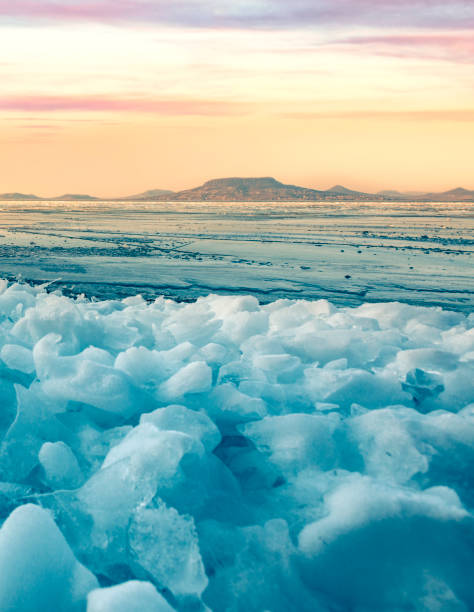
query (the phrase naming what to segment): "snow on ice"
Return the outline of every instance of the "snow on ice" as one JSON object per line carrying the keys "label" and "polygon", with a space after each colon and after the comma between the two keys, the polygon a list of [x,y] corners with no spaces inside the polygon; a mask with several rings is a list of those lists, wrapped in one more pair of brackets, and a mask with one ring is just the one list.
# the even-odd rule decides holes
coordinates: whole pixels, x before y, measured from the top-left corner
{"label": "snow on ice", "polygon": [[40,288],[2,282],[0,289],[0,515],[0,609],[12,611],[164,612],[168,610],[249,612],[328,611],[474,610],[472,564],[474,557],[474,317],[435,308],[416,307],[398,303],[366,304],[356,308],[336,308],[326,301],[277,301],[262,307],[254,297],[207,296],[187,305],[160,298],[150,304],[138,297],[117,301],[73,300]]}

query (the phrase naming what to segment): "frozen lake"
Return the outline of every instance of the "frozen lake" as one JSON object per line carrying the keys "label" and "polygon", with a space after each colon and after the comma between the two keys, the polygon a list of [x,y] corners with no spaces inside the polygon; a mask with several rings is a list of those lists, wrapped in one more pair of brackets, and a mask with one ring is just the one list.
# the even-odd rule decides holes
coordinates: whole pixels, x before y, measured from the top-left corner
{"label": "frozen lake", "polygon": [[0,277],[23,279],[36,282],[55,281],[66,293],[109,298],[140,293],[148,298],[160,294],[180,300],[189,300],[212,292],[230,294],[251,293],[264,303],[279,298],[328,299],[337,304],[354,305],[367,301],[399,300],[421,305],[437,305],[461,311],[471,311],[474,303],[473,253],[474,249],[474,205],[467,203],[442,204],[420,203],[233,203],[91,202],[0,202]]}

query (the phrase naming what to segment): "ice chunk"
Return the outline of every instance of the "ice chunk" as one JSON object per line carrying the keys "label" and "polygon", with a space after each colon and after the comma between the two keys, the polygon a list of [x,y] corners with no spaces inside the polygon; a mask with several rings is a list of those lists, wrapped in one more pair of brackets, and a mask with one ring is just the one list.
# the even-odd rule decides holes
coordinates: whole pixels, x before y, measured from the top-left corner
{"label": "ice chunk", "polygon": [[33,355],[36,371],[40,379],[56,378],[72,376],[81,362],[91,362],[95,364],[109,367],[113,365],[113,359],[110,353],[102,349],[92,346],[88,347],[79,353],[74,355],[69,355],[67,346],[62,340],[61,336],[52,333],[45,336],[35,344],[33,351]]}
{"label": "ice chunk", "polygon": [[293,303],[280,300],[272,304],[271,312],[269,317],[270,331],[276,331],[285,330],[301,326],[312,318],[311,314],[304,301]]}
{"label": "ice chunk", "polygon": [[341,421],[337,418],[332,418],[320,415],[295,414],[280,416],[266,417],[259,421],[245,425],[240,427],[242,433],[252,441],[260,452],[270,453],[271,461],[285,471],[297,471],[309,466],[314,466],[324,470],[332,469],[337,463],[337,453],[334,441],[334,434]]}
{"label": "ice chunk", "polygon": [[46,483],[53,489],[66,488],[77,488],[81,483],[83,479],[82,473],[76,458],[69,446],[63,442],[52,443],[48,442],[41,447],[39,454],[39,461],[44,471]]}
{"label": "ice chunk", "polygon": [[0,463],[0,469],[6,480],[21,482],[28,477],[31,472],[38,464],[38,453],[45,439],[56,439],[60,437],[62,428],[55,415],[65,410],[65,404],[60,401],[54,401],[43,393],[41,386],[34,382],[28,390],[18,384],[15,388],[17,401],[17,411],[16,418],[8,429],[1,444]]}
{"label": "ice chunk", "polygon": [[151,423],[159,429],[179,431],[184,433],[201,442],[207,451],[210,452],[219,444],[221,437],[219,430],[210,418],[206,414],[192,410],[180,405],[172,405],[158,409],[151,413],[141,415],[140,423]]}
{"label": "ice chunk", "polygon": [[[409,605],[421,610],[420,600],[425,597],[424,579],[427,575],[447,585],[469,609],[474,603],[474,598],[468,566],[465,561],[473,555],[474,522],[468,512],[463,508],[454,492],[440,488],[419,492],[407,489],[389,487],[380,482],[355,477],[329,494],[326,499],[327,516],[305,527],[299,537],[299,546],[303,556],[302,564],[303,574],[307,584],[326,593],[342,607],[350,608],[356,605],[376,609],[401,609]],[[448,541],[451,554],[445,554]]]}
{"label": "ice chunk", "polygon": [[379,372],[375,373],[359,369],[336,370],[320,368],[313,365],[307,368],[304,373],[306,392],[313,403],[320,402],[337,404],[347,411],[354,402],[370,408],[377,408],[409,401],[409,394],[403,392],[402,387],[398,379],[391,372]]}
{"label": "ice chunk", "polygon": [[[79,541],[83,554],[91,568],[115,581],[122,579],[128,575],[116,568],[126,567],[129,562],[128,530],[133,513],[140,507],[147,507],[157,495],[173,499],[173,493],[178,500],[186,501],[190,487],[186,487],[187,481],[181,462],[186,453],[191,452],[197,443],[181,432],[160,431],[150,424],[141,424],[119,444],[109,451],[103,467],[97,472],[78,490],[76,497],[78,504],[80,521],[73,529],[81,528],[86,533],[86,537],[76,532],[75,538]],[[197,458],[190,458],[189,463],[194,464]],[[193,497],[194,504],[201,502]]]}
{"label": "ice chunk", "polygon": [[141,508],[136,511],[132,519],[129,530],[129,541],[132,554],[140,566],[163,588],[169,589],[175,597],[195,595],[198,599],[208,584],[201,557],[194,522],[191,517],[182,516],[174,509],[161,504],[158,508]]}
{"label": "ice chunk", "polygon": [[267,408],[265,403],[261,398],[251,397],[241,392],[232,383],[225,383],[215,388],[211,397],[212,403],[209,407],[209,411],[212,417],[216,422],[226,424],[238,424],[262,418],[267,412]]}
{"label": "ice chunk", "polygon": [[[296,555],[295,548],[291,540],[287,523],[281,519],[272,519],[261,525],[254,525],[242,528],[209,522],[201,525],[200,532],[205,547],[204,554],[207,566],[213,578],[204,596],[206,602],[212,610],[222,610],[222,602],[230,599],[233,603],[226,609],[237,610],[243,609],[241,602],[250,602],[250,609],[257,611],[287,612],[292,609],[301,612],[327,612],[328,608],[318,601],[318,597],[309,591],[302,582],[293,560]],[[222,542],[227,542],[226,546],[222,546]]]}
{"label": "ice chunk", "polygon": [[[34,350],[35,360],[42,382],[42,388],[48,396],[58,401],[73,401],[88,404],[106,413],[124,417],[128,417],[138,410],[142,401],[140,395],[131,385],[129,380],[125,374],[111,365],[105,363],[102,359],[90,358],[91,351],[70,358],[58,357],[50,363],[42,364],[37,357],[37,344]],[[98,354],[103,357],[106,352],[102,351]],[[93,357],[97,357],[98,351],[94,351]]]}
{"label": "ice chunk", "polygon": [[402,351],[398,353],[394,364],[402,375],[406,375],[407,372],[416,368],[437,372],[450,371],[455,370],[458,364],[458,360],[457,356],[449,352],[436,349],[426,349],[421,348]]}
{"label": "ice chunk", "polygon": [[202,346],[212,338],[222,325],[222,320],[216,319],[215,314],[210,308],[206,301],[201,299],[194,304],[186,305],[182,308],[174,313],[167,321],[168,329],[177,342],[187,341],[192,343],[197,346]]}
{"label": "ice chunk", "polygon": [[[174,431],[161,431],[151,423],[146,422],[136,427],[117,445],[110,450],[105,459],[102,468],[103,469],[125,459],[129,460],[137,472],[144,472],[150,470],[159,474],[161,479],[175,473],[176,467],[184,454],[196,446],[191,437],[185,434]],[[155,464],[156,460],[161,458],[159,466]]]}
{"label": "ice chunk", "polygon": [[191,358],[196,352],[196,347],[189,342],[184,342],[167,350],[160,351],[152,350],[142,346],[138,347],[132,347],[120,353],[117,357],[115,363],[115,367],[127,373],[133,380],[137,384],[147,386],[156,387],[159,383],[175,374],[185,366],[185,362]]}
{"label": "ice chunk", "polygon": [[102,336],[102,329],[94,315],[84,310],[75,302],[57,294],[51,294],[41,293],[38,297],[34,308],[29,308],[21,319],[16,322],[11,334],[26,344],[33,345],[46,335],[53,334],[61,337],[63,342],[67,345],[70,351],[79,351],[86,347],[97,343]]}
{"label": "ice chunk", "polygon": [[419,368],[415,368],[407,373],[405,381],[402,384],[402,388],[411,394],[414,400],[417,405],[421,403],[428,398],[435,397],[444,391],[443,378],[438,374],[425,371]]}
{"label": "ice chunk", "polygon": [[416,440],[412,436],[406,418],[412,411],[401,408],[374,410],[350,420],[349,427],[357,442],[359,450],[364,459],[366,473],[380,478],[387,482],[394,482],[405,483],[418,473],[422,474],[428,471],[430,454],[427,448],[423,454],[418,450]]}
{"label": "ice chunk", "polygon": [[301,361],[296,357],[286,354],[260,355],[256,354],[253,359],[253,363],[254,367],[264,371],[270,379],[274,379],[280,383],[291,382],[297,379],[301,373]]}
{"label": "ice chunk", "polygon": [[213,342],[207,344],[200,349],[198,353],[199,357],[203,359],[203,360],[210,365],[220,365],[231,360],[231,356],[235,354],[227,347],[221,344]]}
{"label": "ice chunk", "polygon": [[19,345],[5,344],[0,351],[0,357],[6,365],[9,368],[23,372],[28,374],[34,372],[35,368],[32,352],[30,349]]}
{"label": "ice chunk", "polygon": [[[444,390],[439,396],[433,395],[434,400],[431,400],[433,408],[450,410],[456,412],[461,409],[474,400],[474,386],[472,383],[474,371],[474,360],[470,360],[465,363],[460,363],[456,370],[443,373],[443,380]],[[430,402],[429,399],[426,403]]]}
{"label": "ice chunk", "polygon": [[149,582],[130,581],[116,586],[91,591],[88,596],[87,612],[172,612],[173,609],[157,591],[155,587]]}
{"label": "ice chunk", "polygon": [[84,609],[87,593],[98,586],[97,580],[85,567],[78,563],[48,511],[29,504],[17,508],[4,523],[0,531],[0,610],[31,612],[49,610],[62,610],[79,611]]}
{"label": "ice chunk", "polygon": [[22,318],[27,309],[35,306],[37,296],[35,291],[30,287],[23,286],[19,284],[15,283],[8,286],[8,282],[2,279],[0,290],[0,314],[10,318],[11,320],[16,321]]}
{"label": "ice chunk", "polygon": [[218,318],[225,320],[241,312],[258,312],[260,307],[257,299],[252,296],[237,296],[235,297],[219,295],[210,295],[206,300],[209,304],[211,310],[215,313]]}
{"label": "ice chunk", "polygon": [[181,485],[185,479],[181,464],[183,457],[189,454],[199,457],[204,451],[203,447],[189,436],[180,432],[160,430],[150,423],[143,423],[135,428],[118,444],[109,451],[100,470],[93,475],[78,492],[78,498],[94,521],[94,538],[100,547],[107,543],[103,534],[116,534],[121,538],[130,516],[138,506],[148,504],[157,493],[163,496]]}
{"label": "ice chunk", "polygon": [[227,338],[232,343],[240,344],[252,336],[259,334],[264,333],[268,330],[268,315],[264,312],[259,310],[251,311],[244,310],[236,313],[231,317],[224,320],[222,327],[219,333],[215,335],[215,339]]}
{"label": "ice chunk", "polygon": [[142,346],[140,347],[132,347],[120,353],[115,360],[115,367],[120,370],[126,372],[135,383],[141,385],[155,385],[163,380],[169,374],[169,366],[166,360],[160,352],[155,350],[151,350]]}
{"label": "ice chunk", "polygon": [[159,391],[159,398],[165,401],[180,398],[187,394],[196,393],[203,393],[209,391],[212,385],[212,369],[204,362],[193,362],[184,367],[161,385]]}

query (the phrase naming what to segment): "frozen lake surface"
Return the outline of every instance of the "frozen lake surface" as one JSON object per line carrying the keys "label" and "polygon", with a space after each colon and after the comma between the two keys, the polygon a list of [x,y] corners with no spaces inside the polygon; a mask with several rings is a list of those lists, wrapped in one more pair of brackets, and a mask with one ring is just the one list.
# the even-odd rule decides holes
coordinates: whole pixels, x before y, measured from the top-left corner
{"label": "frozen lake surface", "polygon": [[210,293],[233,294],[254,294],[263,304],[279,298],[327,299],[342,305],[398,300],[420,305],[437,305],[460,311],[471,311],[474,303],[474,286],[472,260],[474,245],[474,205],[467,203],[289,203],[233,203],[91,202],[1,202],[0,207],[0,276],[38,282],[53,281],[68,294],[81,294],[109,299],[140,293],[149,299],[161,294],[179,300],[190,300]]}

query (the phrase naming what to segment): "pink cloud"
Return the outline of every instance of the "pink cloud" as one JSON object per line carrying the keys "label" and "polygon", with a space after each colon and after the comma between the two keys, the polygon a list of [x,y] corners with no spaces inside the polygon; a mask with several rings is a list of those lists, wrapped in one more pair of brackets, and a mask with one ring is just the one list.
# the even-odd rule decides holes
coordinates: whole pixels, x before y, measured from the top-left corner
{"label": "pink cloud", "polygon": [[163,23],[201,27],[227,26],[264,27],[320,26],[329,23],[345,24],[351,26],[360,24],[375,25],[386,28],[403,25],[427,28],[468,27],[474,25],[474,6],[471,0],[273,0],[269,2],[249,2],[245,0],[234,0],[227,2],[220,0],[101,0],[93,1],[63,0],[0,0],[0,16],[25,19],[116,21],[116,20]]}
{"label": "pink cloud", "polygon": [[319,119],[327,120],[330,119],[375,119],[411,121],[443,121],[466,122],[474,122],[474,109],[447,109],[443,110],[416,110],[386,111],[370,110],[339,112],[295,112],[282,115],[287,118],[300,119],[304,120]]}
{"label": "pink cloud", "polygon": [[133,15],[134,10],[136,15],[139,8],[140,2],[125,1],[119,0],[115,2],[111,2],[107,0],[102,2],[75,2],[75,3],[27,0],[0,0],[0,15],[15,17],[20,17],[30,19],[40,18],[60,20],[71,20],[82,19],[89,20],[116,19],[126,18]]}
{"label": "pink cloud", "polygon": [[410,34],[363,36],[356,36],[336,41],[336,45],[350,46],[362,48],[368,48],[375,53],[405,57],[410,56],[449,60],[459,62],[474,63],[474,34],[458,32],[450,34],[438,34],[434,33],[424,34]]}
{"label": "pink cloud", "polygon": [[57,125],[47,124],[22,124],[15,127],[22,129],[32,130],[36,130],[58,131],[62,129],[62,126],[55,124]]}
{"label": "pink cloud", "polygon": [[245,114],[250,108],[245,104],[222,101],[190,99],[176,100],[160,100],[146,99],[94,97],[38,96],[14,96],[0,98],[0,110],[6,111],[25,112],[51,112],[70,111],[93,112],[119,112],[146,113],[169,116],[181,116],[185,115],[204,116],[224,116]]}

